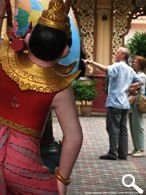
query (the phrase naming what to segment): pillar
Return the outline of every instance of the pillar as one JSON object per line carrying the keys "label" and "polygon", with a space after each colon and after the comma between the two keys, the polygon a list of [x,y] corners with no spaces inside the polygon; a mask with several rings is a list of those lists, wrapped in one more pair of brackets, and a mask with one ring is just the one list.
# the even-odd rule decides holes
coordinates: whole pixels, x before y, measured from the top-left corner
{"label": "pillar", "polygon": [[[112,0],[97,0],[96,3],[95,25],[95,31],[94,38],[95,36],[94,45],[94,59],[95,61],[105,65],[110,65],[112,62]],[[106,112],[105,104],[106,102],[106,97],[107,95],[103,89],[103,84],[105,77],[105,73],[97,70],[96,74],[94,74],[95,79],[97,79],[97,89],[100,96],[93,101],[93,112],[104,113]]]}

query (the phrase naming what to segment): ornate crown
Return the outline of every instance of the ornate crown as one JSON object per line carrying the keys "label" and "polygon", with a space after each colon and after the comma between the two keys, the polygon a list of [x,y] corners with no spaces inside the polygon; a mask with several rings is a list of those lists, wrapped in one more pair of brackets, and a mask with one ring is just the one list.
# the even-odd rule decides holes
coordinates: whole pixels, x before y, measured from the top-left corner
{"label": "ornate crown", "polygon": [[49,27],[64,31],[67,35],[68,39],[72,38],[71,37],[70,22],[70,20],[67,14],[68,14],[70,8],[71,0],[66,0],[64,4],[63,0],[51,0],[49,3],[49,5],[48,10],[44,10],[42,13],[41,17],[39,18],[37,23],[40,24],[42,24]]}

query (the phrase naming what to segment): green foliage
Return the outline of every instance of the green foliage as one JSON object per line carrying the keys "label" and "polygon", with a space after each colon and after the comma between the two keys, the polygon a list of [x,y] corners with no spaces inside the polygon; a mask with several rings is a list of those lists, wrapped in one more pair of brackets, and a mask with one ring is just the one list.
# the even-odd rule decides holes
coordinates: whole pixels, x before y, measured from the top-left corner
{"label": "green foliage", "polygon": [[86,101],[91,101],[95,98],[99,96],[98,92],[97,94],[97,89],[95,85],[97,81],[94,80],[88,81],[75,80],[73,84],[73,88],[75,99],[76,100],[81,102],[81,104],[83,100]]}
{"label": "green foliage", "polygon": [[136,32],[132,38],[128,39],[126,45],[128,49],[129,49],[132,56],[134,55],[138,55],[141,56],[146,57],[146,34],[145,32],[139,33],[141,32]]}

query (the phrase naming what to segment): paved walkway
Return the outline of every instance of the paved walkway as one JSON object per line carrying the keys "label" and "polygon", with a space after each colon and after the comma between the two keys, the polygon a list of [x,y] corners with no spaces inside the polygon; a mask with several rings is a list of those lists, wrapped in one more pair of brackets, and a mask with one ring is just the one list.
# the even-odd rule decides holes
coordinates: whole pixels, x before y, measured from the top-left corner
{"label": "paved walkway", "polygon": [[[83,145],[80,154],[73,170],[71,178],[72,178],[72,182],[69,186],[67,195],[90,195],[109,194],[113,195],[126,194],[128,195],[133,194],[140,194],[132,187],[125,187],[122,183],[122,177],[126,174],[132,174],[135,178],[135,184],[144,190],[144,195],[146,195],[146,157],[135,158],[131,156],[129,156],[127,161],[123,160],[112,161],[108,160],[100,160],[99,156],[106,153],[108,150],[108,137],[105,126],[105,117],[79,117],[82,126],[84,137]],[[56,117],[53,117],[53,123],[55,136],[56,140],[61,139],[62,133]],[[130,132],[129,135],[129,150],[133,150],[131,139]],[[129,176],[125,181],[129,184],[132,180]],[[144,118],[145,122],[145,131],[146,129],[146,118]],[[145,141],[146,139],[146,131],[145,133]],[[145,146],[145,152],[146,150],[146,144]]]}

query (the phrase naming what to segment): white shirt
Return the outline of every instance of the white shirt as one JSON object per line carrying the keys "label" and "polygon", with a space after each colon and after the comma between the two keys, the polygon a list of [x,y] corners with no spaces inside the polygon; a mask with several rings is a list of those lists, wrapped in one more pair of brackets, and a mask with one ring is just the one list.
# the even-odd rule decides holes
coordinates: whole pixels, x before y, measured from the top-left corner
{"label": "white shirt", "polygon": [[108,66],[108,70],[107,75],[109,78],[108,95],[106,103],[106,107],[111,107],[123,109],[129,109],[130,107],[128,98],[127,93],[127,91],[130,86],[133,82],[141,82],[143,81],[139,78],[134,70],[124,62],[117,62],[110,66]]}
{"label": "white shirt", "polygon": [[138,72],[137,75],[142,81],[144,83],[141,87],[141,93],[144,94],[146,90],[146,74],[142,72]]}

